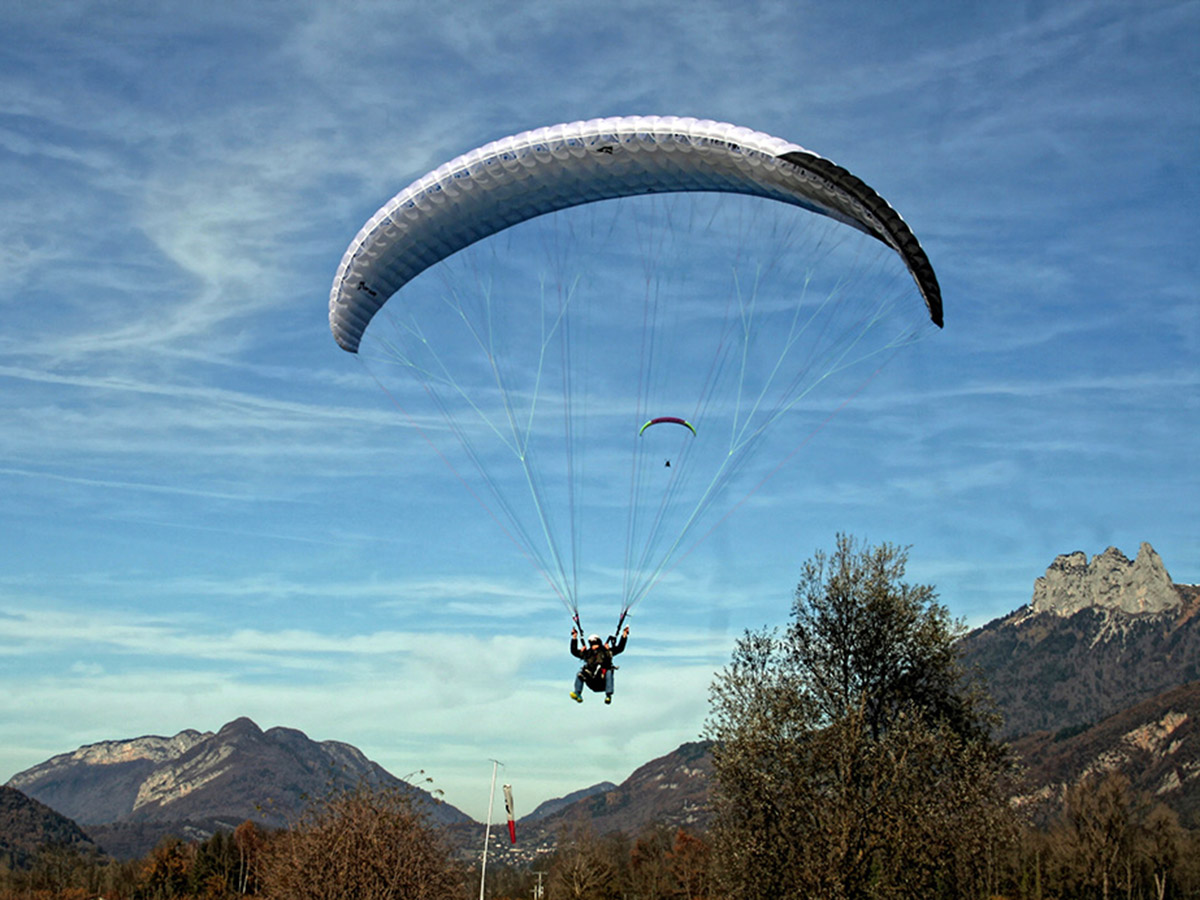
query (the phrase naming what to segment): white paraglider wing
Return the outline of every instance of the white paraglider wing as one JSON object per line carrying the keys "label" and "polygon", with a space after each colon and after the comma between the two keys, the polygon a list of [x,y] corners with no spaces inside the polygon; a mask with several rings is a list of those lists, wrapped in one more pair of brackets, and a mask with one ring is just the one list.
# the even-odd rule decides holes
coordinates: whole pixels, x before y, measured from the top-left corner
{"label": "white paraglider wing", "polygon": [[874,190],[842,168],[785,140],[726,123],[675,117],[625,117],[582,121],[538,129],[495,141],[452,160],[409,185],[372,216],[348,248],[337,271],[330,297],[330,326],[340,347],[355,353],[367,324],[384,302],[425,269],[478,240],[542,214],[595,201],[642,194],[701,191],[738,193],[779,200],[837,220],[875,237],[897,251],[914,278],[935,324],[942,325],[941,297],[936,277],[922,248],[901,218]]}

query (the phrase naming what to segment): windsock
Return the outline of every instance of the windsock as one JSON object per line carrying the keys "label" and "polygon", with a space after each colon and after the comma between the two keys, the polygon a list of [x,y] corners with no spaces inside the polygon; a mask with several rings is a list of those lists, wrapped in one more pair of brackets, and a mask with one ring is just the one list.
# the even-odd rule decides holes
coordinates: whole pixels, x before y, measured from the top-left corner
{"label": "windsock", "polygon": [[513,845],[516,841],[513,798],[511,785],[504,783],[503,788],[507,818],[507,822],[510,840]]}

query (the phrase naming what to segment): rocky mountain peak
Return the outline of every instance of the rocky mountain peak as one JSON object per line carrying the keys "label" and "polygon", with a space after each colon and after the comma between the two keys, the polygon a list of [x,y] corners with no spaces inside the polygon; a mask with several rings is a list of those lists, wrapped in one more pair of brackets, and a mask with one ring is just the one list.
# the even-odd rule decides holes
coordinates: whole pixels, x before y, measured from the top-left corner
{"label": "rocky mountain peak", "polygon": [[1035,613],[1050,612],[1062,617],[1069,617],[1086,608],[1097,608],[1133,614],[1159,613],[1179,608],[1183,600],[1156,551],[1148,543],[1142,542],[1135,560],[1131,561],[1119,550],[1111,546],[1089,561],[1082,551],[1060,555],[1052,562],[1045,575],[1035,580],[1031,609]]}
{"label": "rocky mountain peak", "polygon": [[263,734],[262,729],[252,720],[247,717],[240,717],[222,726],[217,733],[218,739],[227,740],[239,737],[260,738]]}
{"label": "rocky mountain peak", "polygon": [[212,737],[212,733],[186,729],[171,737],[151,735],[125,740],[104,741],[83,746],[76,750],[58,755],[43,763],[13,777],[8,785],[22,791],[27,785],[81,765],[92,766],[125,766],[136,763],[151,765],[158,764],[179,758],[196,745]]}

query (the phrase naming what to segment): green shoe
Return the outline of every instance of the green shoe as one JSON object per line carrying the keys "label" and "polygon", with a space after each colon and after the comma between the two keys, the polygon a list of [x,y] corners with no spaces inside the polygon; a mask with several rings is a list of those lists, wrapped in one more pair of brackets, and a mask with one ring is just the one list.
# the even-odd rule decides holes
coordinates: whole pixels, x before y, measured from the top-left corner
{"label": "green shoe", "polygon": [[570,697],[578,703],[582,703],[583,701],[581,696],[573,691],[570,693]]}
{"label": "green shoe", "polygon": [[612,703],[612,695],[610,694],[606,696],[604,702],[606,705]]}

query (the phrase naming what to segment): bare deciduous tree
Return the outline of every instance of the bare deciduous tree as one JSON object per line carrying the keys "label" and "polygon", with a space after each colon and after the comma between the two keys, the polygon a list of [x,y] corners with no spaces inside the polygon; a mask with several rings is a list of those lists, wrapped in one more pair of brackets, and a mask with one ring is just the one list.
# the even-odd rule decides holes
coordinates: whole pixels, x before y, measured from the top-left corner
{"label": "bare deciduous tree", "polygon": [[616,874],[615,867],[593,832],[585,828],[577,828],[560,833],[554,858],[549,869],[549,896],[573,900],[607,900],[610,894],[609,888]]}
{"label": "bare deciduous tree", "polygon": [[429,826],[412,802],[397,791],[361,785],[354,789],[337,793],[315,804],[297,825],[274,837],[260,852],[262,892],[268,897],[290,900],[334,900],[351,897],[361,900],[440,900],[468,896],[463,870],[453,863],[450,850],[439,833]]}

